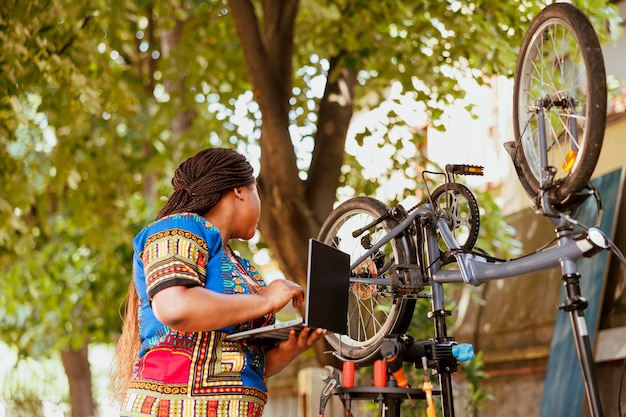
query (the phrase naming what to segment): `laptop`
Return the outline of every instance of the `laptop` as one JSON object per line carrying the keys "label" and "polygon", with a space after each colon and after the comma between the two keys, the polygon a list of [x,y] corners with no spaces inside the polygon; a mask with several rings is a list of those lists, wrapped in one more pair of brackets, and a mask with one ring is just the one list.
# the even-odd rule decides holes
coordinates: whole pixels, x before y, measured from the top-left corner
{"label": "laptop", "polygon": [[335,333],[342,334],[347,334],[347,319],[350,269],[350,255],[314,239],[310,239],[308,251],[307,286],[305,293],[305,317],[274,324],[228,335],[225,340],[239,340],[250,337],[277,339],[282,340],[287,339],[291,330],[307,327],[312,328],[323,328]]}

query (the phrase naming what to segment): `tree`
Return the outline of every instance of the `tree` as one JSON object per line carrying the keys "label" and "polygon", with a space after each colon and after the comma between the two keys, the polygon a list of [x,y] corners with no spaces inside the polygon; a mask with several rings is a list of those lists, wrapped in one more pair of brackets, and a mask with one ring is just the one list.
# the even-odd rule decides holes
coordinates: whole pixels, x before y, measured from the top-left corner
{"label": "tree", "polygon": [[[337,0],[200,1],[34,0],[27,2],[9,1],[0,5],[0,92],[0,166],[4,177],[0,185],[0,271],[4,283],[0,303],[3,340],[19,348],[22,354],[36,357],[62,351],[71,387],[75,386],[72,363],[84,363],[89,342],[111,340],[119,330],[118,309],[130,275],[129,242],[142,225],[154,217],[176,164],[205,146],[233,146],[259,160],[259,182],[264,211],[259,226],[263,244],[270,248],[281,269],[293,280],[305,282],[306,238],[314,236],[335,202],[337,186],[347,183],[357,191],[377,186],[377,182],[361,183],[358,159],[344,153],[346,134],[353,112],[379,103],[392,79],[427,105],[434,124],[445,105],[463,95],[456,78],[471,75],[480,82],[496,73],[511,75],[524,29],[541,6],[539,2],[461,2]],[[603,0],[585,1],[585,11],[600,22],[615,15]],[[71,393],[73,416],[88,415],[95,406],[72,388]],[[413,162],[398,157],[392,169],[402,169]],[[389,124],[399,122],[395,114],[389,114]]]}

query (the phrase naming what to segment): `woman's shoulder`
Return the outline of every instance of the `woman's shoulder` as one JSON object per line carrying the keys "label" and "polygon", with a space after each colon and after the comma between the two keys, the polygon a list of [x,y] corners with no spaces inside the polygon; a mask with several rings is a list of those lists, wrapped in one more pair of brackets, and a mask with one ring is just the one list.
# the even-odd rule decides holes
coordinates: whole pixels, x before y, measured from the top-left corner
{"label": "woman's shoulder", "polygon": [[147,227],[163,226],[170,227],[176,227],[194,229],[202,230],[206,229],[211,232],[219,232],[215,226],[198,214],[192,213],[176,213],[164,217],[155,221]]}
{"label": "woman's shoulder", "polygon": [[202,217],[193,213],[176,213],[162,218],[155,221],[146,226],[135,238],[136,242],[140,241],[144,242],[152,237],[159,235],[188,238],[190,237],[202,241],[209,246],[217,245],[221,247],[221,236],[218,229],[212,224]]}

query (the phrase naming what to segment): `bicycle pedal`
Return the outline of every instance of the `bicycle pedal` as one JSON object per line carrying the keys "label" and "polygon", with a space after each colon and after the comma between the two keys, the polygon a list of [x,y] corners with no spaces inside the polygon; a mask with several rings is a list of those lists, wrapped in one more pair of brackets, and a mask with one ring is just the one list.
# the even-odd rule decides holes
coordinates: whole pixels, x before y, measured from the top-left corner
{"label": "bicycle pedal", "polygon": [[484,176],[484,167],[479,165],[457,164],[450,164],[446,166],[446,171],[447,171],[453,174],[460,175],[471,175]]}

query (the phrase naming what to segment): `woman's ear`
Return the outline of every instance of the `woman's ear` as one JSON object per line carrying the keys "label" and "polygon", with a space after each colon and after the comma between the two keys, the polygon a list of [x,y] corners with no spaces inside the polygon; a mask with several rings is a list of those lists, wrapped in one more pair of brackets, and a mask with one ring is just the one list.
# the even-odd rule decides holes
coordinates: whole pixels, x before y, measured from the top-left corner
{"label": "woman's ear", "polygon": [[236,197],[237,198],[240,200],[243,200],[243,196],[242,189],[238,187],[239,188],[234,188],[234,190],[233,190]]}

